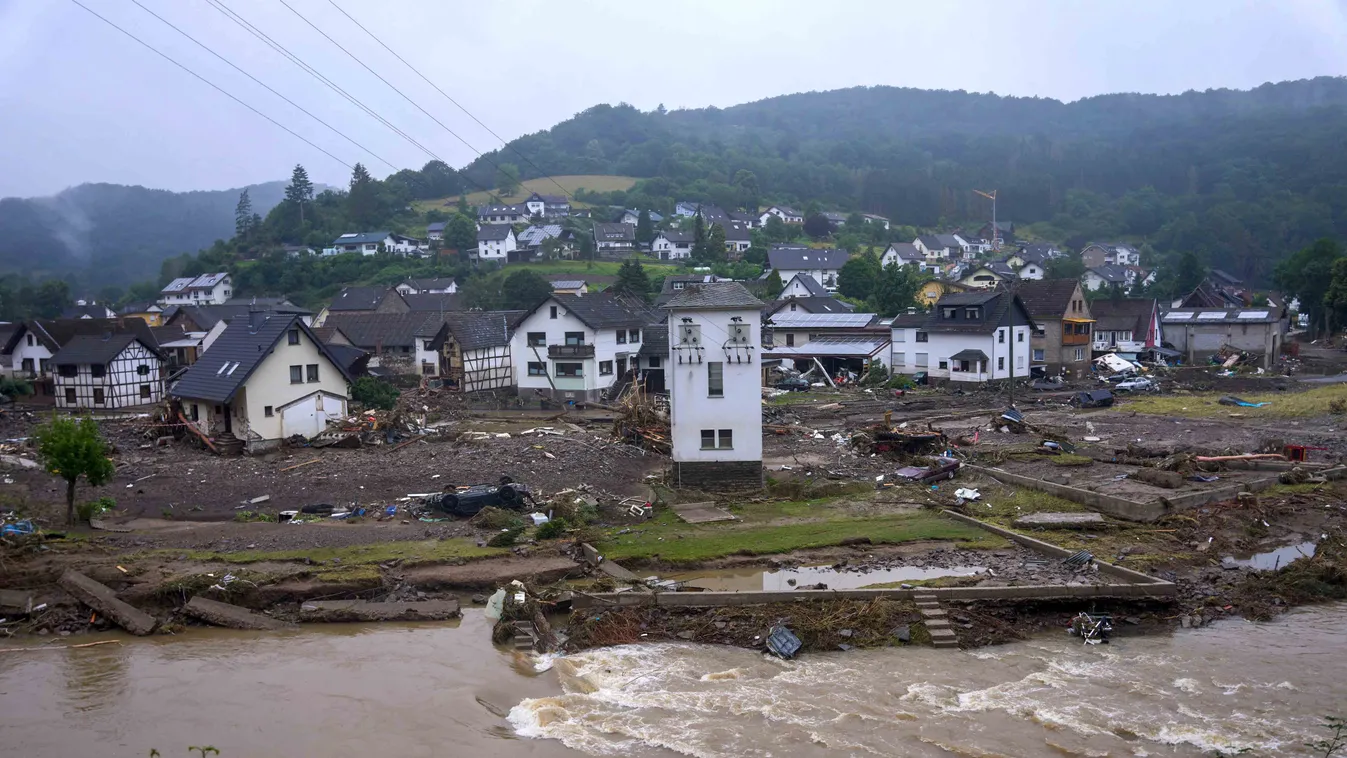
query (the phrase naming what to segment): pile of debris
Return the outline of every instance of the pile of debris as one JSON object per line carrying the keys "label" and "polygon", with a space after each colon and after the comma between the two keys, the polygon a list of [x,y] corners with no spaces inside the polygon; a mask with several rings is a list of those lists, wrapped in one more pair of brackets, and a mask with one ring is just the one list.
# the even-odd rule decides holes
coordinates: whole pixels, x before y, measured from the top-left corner
{"label": "pile of debris", "polygon": [[671,454],[671,435],[668,400],[665,396],[647,393],[640,384],[635,384],[612,408],[615,414],[613,425],[613,440],[627,443],[640,448],[666,455]]}
{"label": "pile of debris", "polygon": [[904,460],[914,457],[939,453],[949,448],[949,441],[943,433],[928,424],[926,430],[910,430],[907,422],[894,426],[891,419],[892,415],[891,411],[886,411],[882,422],[866,428],[851,435],[851,444],[859,453],[869,455],[883,455],[892,459]]}

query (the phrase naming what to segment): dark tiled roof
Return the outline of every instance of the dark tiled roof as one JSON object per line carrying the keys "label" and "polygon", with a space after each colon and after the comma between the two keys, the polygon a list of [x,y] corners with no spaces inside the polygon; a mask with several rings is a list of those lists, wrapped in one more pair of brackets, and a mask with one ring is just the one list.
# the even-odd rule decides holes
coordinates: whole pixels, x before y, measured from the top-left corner
{"label": "dark tiled roof", "polygon": [[455,283],[454,277],[436,277],[434,278],[409,279],[404,282],[419,291],[434,289],[444,289],[452,287]]}
{"label": "dark tiled roof", "polygon": [[427,293],[401,296],[412,312],[448,312],[465,310],[462,296],[456,293]]}
{"label": "dark tiled roof", "polygon": [[914,313],[907,313],[899,314],[892,319],[891,328],[917,328],[925,325],[928,315],[925,311],[918,311]]}
{"label": "dark tiled roof", "polygon": [[447,314],[444,318],[449,327],[449,331],[463,350],[476,350],[489,347],[497,347],[509,344],[509,333],[508,314],[503,312],[460,312],[462,313]]}
{"label": "dark tiled roof", "polygon": [[[1019,302],[1022,309],[1023,301],[1012,293],[1002,290],[979,292],[951,293],[940,298],[926,319],[925,330],[929,332],[950,332],[990,334],[1003,320],[1014,302]],[[967,319],[963,306],[982,305],[979,319]],[[1025,308],[1022,317],[1016,316],[1016,325],[1036,326]],[[948,306],[958,306],[959,310],[954,319],[942,318],[942,309]]]}
{"label": "dark tiled roof", "polygon": [[724,230],[727,241],[747,241],[751,240],[751,231],[748,225],[737,221],[729,221],[717,224]]}
{"label": "dark tiled roof", "polygon": [[750,293],[743,285],[737,282],[730,281],[688,285],[662,306],[668,309],[697,308],[720,309],[754,308],[759,310],[764,304]]}
{"label": "dark tiled roof", "polygon": [[493,205],[481,206],[477,208],[477,216],[482,217],[493,215],[517,215],[528,216],[529,212],[526,206],[522,204],[517,204],[513,205]]}
{"label": "dark tiled roof", "polygon": [[987,361],[988,357],[983,351],[974,349],[966,349],[950,356],[950,360],[955,361]]}
{"label": "dark tiled roof", "polygon": [[1046,279],[1044,280],[1023,280],[1016,287],[1016,291],[1032,315],[1059,318],[1066,314],[1079,284],[1076,279]]}
{"label": "dark tiled roof", "polygon": [[328,344],[326,347],[333,360],[339,363],[349,377],[353,377],[360,373],[364,373],[364,366],[369,356],[364,350],[349,345],[335,344],[337,345]]}
{"label": "dark tiled roof", "polygon": [[257,313],[233,318],[211,347],[201,355],[172,388],[171,393],[174,397],[204,400],[221,403],[228,402],[256,369],[272,352],[278,341],[292,328],[299,329],[315,342],[319,349],[348,379],[347,366],[333,356],[327,346],[317,339],[299,317],[293,314]]}
{"label": "dark tiled roof", "polygon": [[1126,282],[1126,268],[1122,266],[1112,265],[1104,265],[1089,269],[1089,270],[1097,275],[1107,283],[1112,284],[1122,284]]}
{"label": "dark tiled roof", "polygon": [[106,306],[99,304],[91,304],[87,305],[74,305],[67,308],[61,313],[61,318],[105,318],[109,317],[109,310]]}
{"label": "dark tiled roof", "polygon": [[811,296],[830,298],[831,296],[825,288],[811,275],[804,273],[797,273],[791,280],[786,283],[786,289],[794,282],[799,282],[809,292]]}
{"label": "dark tiled roof", "polygon": [[695,241],[695,233],[691,231],[663,230],[658,233],[657,237],[661,236],[673,243],[691,243]]}
{"label": "dark tiled roof", "polygon": [[551,298],[568,312],[593,329],[607,328],[640,328],[657,319],[659,315],[646,304],[606,292],[581,295],[554,293]]}
{"label": "dark tiled roof", "polygon": [[154,337],[156,345],[163,345],[167,343],[188,338],[189,336],[183,325],[179,324],[171,326],[150,327],[150,331]]}
{"label": "dark tiled roof", "polygon": [[4,353],[9,355],[17,345],[17,341],[25,334],[30,332],[53,354],[77,335],[101,336],[108,333],[117,334],[129,333],[136,335],[146,345],[156,349],[158,344],[146,322],[139,318],[119,318],[115,319],[30,319],[14,326],[14,330],[5,344]]}
{"label": "dark tiled roof", "polygon": [[390,287],[347,287],[337,294],[328,308],[329,312],[348,311],[374,311],[379,307]]}
{"label": "dark tiled roof", "polygon": [[1148,298],[1127,298],[1115,300],[1110,298],[1101,298],[1090,302],[1091,315],[1096,320],[1095,331],[1133,331],[1135,336],[1145,334],[1150,324],[1150,319],[1156,307],[1156,301]]}
{"label": "dark tiled roof", "polygon": [[354,233],[347,235],[343,235],[332,242],[333,246],[358,244],[377,243],[384,243],[391,233],[388,231],[373,231],[369,232]]}
{"label": "dark tiled roof", "polygon": [[201,330],[210,330],[218,321],[228,321],[237,316],[245,315],[253,311],[272,312],[299,315],[311,315],[310,311],[278,298],[256,298],[255,301],[239,299],[218,305],[181,305],[175,316],[179,314],[193,322]]}
{"label": "dark tiled roof", "polygon": [[593,231],[595,240],[607,242],[634,241],[635,226],[621,223],[595,223]]}
{"label": "dark tiled roof", "polygon": [[908,243],[900,242],[898,243],[893,243],[890,247],[901,260],[914,261],[912,260],[924,261],[925,257],[916,247],[913,243]]}
{"label": "dark tiled roof", "polygon": [[790,310],[789,306],[793,304],[800,310],[811,314],[832,313],[849,313],[855,308],[851,305],[831,297],[791,297],[775,301],[769,305],[767,309],[769,314]]}
{"label": "dark tiled roof", "polygon": [[[127,333],[113,335],[79,335],[72,338],[51,358],[53,365],[106,365],[130,345],[140,340],[135,335]],[[156,347],[146,344],[146,348],[157,354]]]}
{"label": "dark tiled roof", "polygon": [[477,241],[497,241],[504,240],[513,235],[513,228],[506,224],[485,224],[477,231]]}
{"label": "dark tiled roof", "polygon": [[769,267],[773,269],[796,270],[812,270],[819,269],[838,270],[850,259],[846,250],[832,249],[816,249],[803,247],[769,249],[768,256]]}
{"label": "dark tiled roof", "polygon": [[437,335],[444,322],[440,315],[421,312],[391,314],[335,314],[328,317],[324,325],[339,328],[350,340],[354,346],[369,350],[408,346],[414,346],[418,337],[429,337]]}
{"label": "dark tiled roof", "polygon": [[670,353],[670,349],[667,319],[649,324],[642,329],[642,345],[637,355],[651,357],[667,357]]}
{"label": "dark tiled roof", "polygon": [[433,222],[427,225],[427,233],[440,232],[444,232],[447,222],[440,221],[442,222]]}

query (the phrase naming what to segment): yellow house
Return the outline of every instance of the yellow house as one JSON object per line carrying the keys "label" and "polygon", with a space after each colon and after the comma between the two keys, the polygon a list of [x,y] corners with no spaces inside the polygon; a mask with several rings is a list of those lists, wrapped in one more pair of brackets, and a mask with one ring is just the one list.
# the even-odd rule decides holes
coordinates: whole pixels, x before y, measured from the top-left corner
{"label": "yellow house", "polygon": [[934,279],[923,284],[919,290],[917,296],[918,304],[928,309],[945,294],[967,291],[969,288],[956,282]]}
{"label": "yellow house", "polygon": [[163,325],[163,308],[155,303],[131,303],[120,309],[119,316],[133,318],[139,318],[146,322],[148,326],[157,327]]}

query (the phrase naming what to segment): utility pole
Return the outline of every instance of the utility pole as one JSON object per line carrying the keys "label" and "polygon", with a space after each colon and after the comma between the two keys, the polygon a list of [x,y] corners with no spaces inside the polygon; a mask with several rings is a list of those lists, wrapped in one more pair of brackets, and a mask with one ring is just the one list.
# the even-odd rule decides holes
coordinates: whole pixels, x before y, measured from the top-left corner
{"label": "utility pole", "polygon": [[996,223],[997,218],[996,213],[997,190],[993,190],[986,192],[974,189],[974,193],[992,200],[992,245],[994,251],[1000,252],[1000,243],[999,230]]}
{"label": "utility pole", "polygon": [[1010,407],[1014,407],[1014,356],[1016,309],[1015,305],[1017,297],[1015,290],[1007,289],[1006,296],[1010,298],[1009,319],[1010,323],[1008,339],[1009,347],[1009,381],[1008,386]]}

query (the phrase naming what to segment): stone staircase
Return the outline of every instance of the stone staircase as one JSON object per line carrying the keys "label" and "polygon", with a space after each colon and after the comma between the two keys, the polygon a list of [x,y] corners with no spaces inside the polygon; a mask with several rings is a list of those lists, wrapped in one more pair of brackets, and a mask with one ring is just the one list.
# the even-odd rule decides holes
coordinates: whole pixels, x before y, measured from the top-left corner
{"label": "stone staircase", "polygon": [[533,651],[536,649],[537,641],[536,631],[534,625],[529,621],[513,621],[514,633],[512,641],[516,650],[525,651]]}
{"label": "stone staircase", "polygon": [[923,616],[923,623],[931,637],[933,646],[937,648],[958,648],[958,641],[944,610],[940,608],[937,597],[932,594],[919,594],[914,596],[915,603]]}

